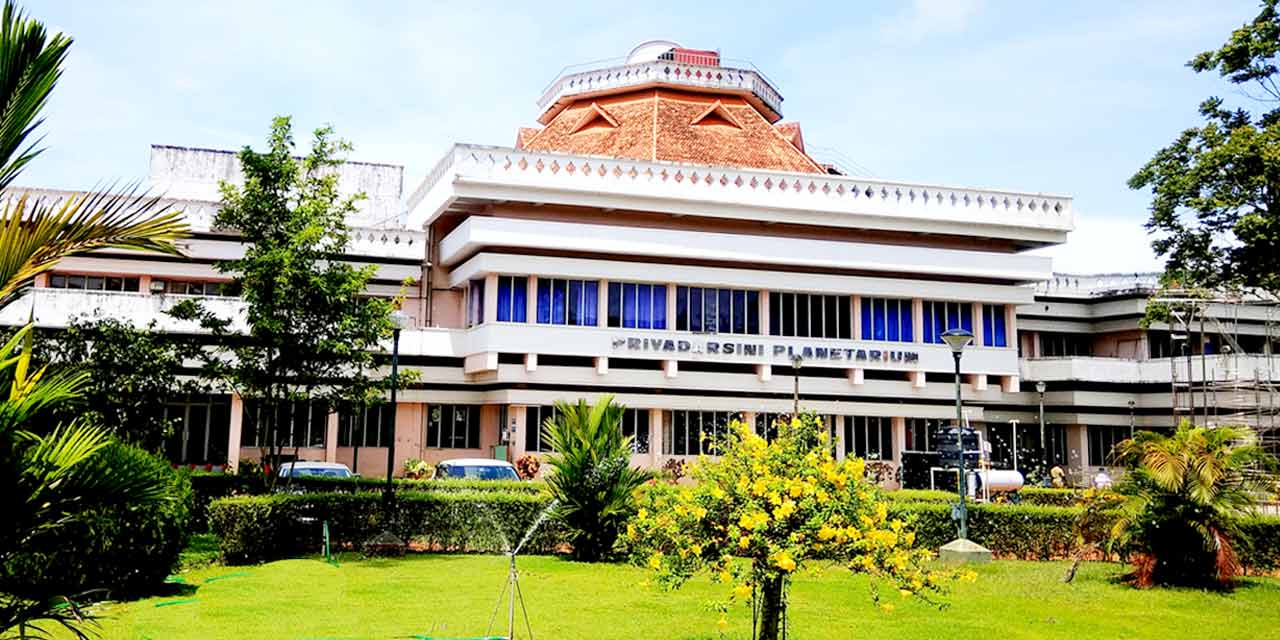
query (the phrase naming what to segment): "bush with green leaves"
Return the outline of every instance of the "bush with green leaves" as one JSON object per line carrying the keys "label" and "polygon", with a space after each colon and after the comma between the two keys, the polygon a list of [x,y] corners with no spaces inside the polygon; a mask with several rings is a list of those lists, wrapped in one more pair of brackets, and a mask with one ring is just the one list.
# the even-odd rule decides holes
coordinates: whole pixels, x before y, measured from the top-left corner
{"label": "bush with green leaves", "polygon": [[[210,506],[211,530],[217,535],[223,560],[231,564],[246,564],[322,553],[323,525],[328,522],[331,544],[337,550],[357,547],[387,528],[381,494],[374,492],[342,493],[278,494],[258,496],[239,496],[215,500]],[[430,550],[457,552],[505,552],[519,542],[550,504],[548,495],[524,492],[458,490],[454,491],[402,491],[396,493],[391,528],[402,539],[415,541]],[[524,549],[535,554],[556,551],[566,538],[562,529],[550,519],[536,529]]]}
{"label": "bush with green leaves", "polygon": [[95,506],[70,513],[63,525],[34,537],[22,551],[7,558],[3,568],[5,588],[33,598],[97,591],[99,596],[123,597],[148,593],[159,587],[175,567],[188,538],[192,499],[191,485],[186,473],[173,470],[165,459],[135,446],[114,442],[98,452],[90,463],[95,468],[127,469],[132,476],[150,478],[167,489],[168,497],[159,501],[107,506]]}
{"label": "bush with green leaves", "polygon": [[604,396],[593,407],[582,400],[575,404],[559,402],[554,417],[547,420],[543,427],[546,440],[555,452],[546,459],[550,470],[546,482],[556,502],[555,516],[569,530],[573,559],[594,562],[610,557],[623,527],[636,511],[633,491],[651,477],[651,472],[630,466],[633,438],[622,435],[621,422],[625,407],[613,402],[612,396]]}
{"label": "bush with green leaves", "polygon": [[1131,578],[1137,586],[1174,585],[1205,587],[1227,587],[1241,571],[1238,547],[1244,537],[1240,523],[1254,516],[1259,500],[1275,495],[1275,459],[1257,444],[1256,433],[1244,426],[1199,427],[1185,421],[1171,434],[1143,430],[1117,446],[1117,461],[1128,469],[1114,489],[1123,497],[1108,544],[1109,551],[1127,556],[1135,568]]}

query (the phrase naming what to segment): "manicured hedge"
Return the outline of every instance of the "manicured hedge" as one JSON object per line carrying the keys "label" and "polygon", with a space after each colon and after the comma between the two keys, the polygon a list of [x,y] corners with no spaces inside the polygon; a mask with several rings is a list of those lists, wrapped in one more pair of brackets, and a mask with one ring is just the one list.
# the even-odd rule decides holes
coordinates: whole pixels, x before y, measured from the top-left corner
{"label": "manicured hedge", "polygon": [[957,493],[938,490],[916,489],[899,489],[897,490],[888,490],[883,492],[884,497],[892,503],[897,502],[949,503],[957,501]]}
{"label": "manicured hedge", "polygon": [[1280,517],[1270,516],[1259,516],[1241,522],[1240,527],[1243,540],[1236,550],[1241,563],[1250,573],[1273,572],[1280,570]]}
{"label": "manicured hedge", "polygon": [[[1026,505],[1007,505],[971,504],[968,508],[969,538],[991,550],[996,555],[1003,558],[1042,559],[1064,558],[1069,554],[1074,542],[1073,527],[1080,509],[1073,508]],[[890,513],[911,523],[916,533],[918,544],[935,549],[956,538],[957,528],[951,517],[951,505],[937,502],[898,502],[890,504]]]}
{"label": "manicured hedge", "polygon": [[1017,492],[1022,504],[1027,504],[1047,506],[1059,506],[1068,507],[1078,505],[1083,497],[1083,491],[1077,489],[1034,487],[1025,487]]}
{"label": "manicured hedge", "polygon": [[[235,565],[320,553],[322,549],[322,523],[328,522],[333,548],[356,548],[384,529],[382,496],[375,492],[350,493],[279,494],[264,496],[242,496],[215,500],[210,506],[210,524],[219,541],[223,561]],[[433,550],[460,552],[501,552],[518,543],[551,501],[547,496],[526,491],[402,491],[397,493],[391,529],[403,539],[415,541]],[[530,553],[547,553],[555,550],[565,537],[557,524],[548,519],[535,532],[523,549]]]}
{"label": "manicured hedge", "polygon": [[[240,475],[197,471],[191,474],[192,490],[195,496],[192,513],[192,532],[208,531],[208,506],[213,500],[236,495],[259,495],[267,493],[264,479],[257,475]],[[540,481],[425,480],[394,479],[393,484],[398,492],[411,491],[451,492],[476,491],[514,492],[543,496],[547,491],[545,483]],[[301,477],[280,479],[276,489],[281,492],[306,493],[314,492],[337,493],[378,492],[384,488],[386,480],[374,478],[349,478]]]}

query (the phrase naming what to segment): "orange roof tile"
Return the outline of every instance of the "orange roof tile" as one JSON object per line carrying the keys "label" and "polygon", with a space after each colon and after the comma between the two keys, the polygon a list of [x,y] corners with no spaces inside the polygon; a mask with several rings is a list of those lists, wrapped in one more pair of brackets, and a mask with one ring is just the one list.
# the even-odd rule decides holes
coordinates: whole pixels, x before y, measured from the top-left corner
{"label": "orange roof tile", "polygon": [[524,149],[529,140],[530,140],[543,130],[540,128],[522,127],[518,129],[515,147],[518,149]]}
{"label": "orange roof tile", "polygon": [[795,145],[799,135],[798,124],[792,136],[790,128],[776,129],[754,108],[738,96],[710,96],[663,89],[649,89],[583,101],[566,108],[534,136],[519,135],[521,149],[592,155],[798,172],[823,173],[823,169],[803,152],[803,143]]}
{"label": "orange roof tile", "polygon": [[779,123],[774,125],[781,135],[799,150],[804,153],[805,148],[800,125],[798,122],[787,122],[785,123]]}

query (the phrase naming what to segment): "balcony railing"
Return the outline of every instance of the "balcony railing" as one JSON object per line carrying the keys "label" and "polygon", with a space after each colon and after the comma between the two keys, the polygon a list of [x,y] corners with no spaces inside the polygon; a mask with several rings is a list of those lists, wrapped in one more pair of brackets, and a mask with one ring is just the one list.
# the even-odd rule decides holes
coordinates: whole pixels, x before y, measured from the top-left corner
{"label": "balcony railing", "polygon": [[748,63],[742,66],[711,66],[663,60],[624,64],[611,60],[591,64],[592,68],[571,71],[569,67],[547,87],[538,101],[538,106],[544,111],[563,98],[605,90],[630,86],[640,86],[660,83],[721,90],[750,92],[780,118],[782,96],[772,83],[757,69]]}

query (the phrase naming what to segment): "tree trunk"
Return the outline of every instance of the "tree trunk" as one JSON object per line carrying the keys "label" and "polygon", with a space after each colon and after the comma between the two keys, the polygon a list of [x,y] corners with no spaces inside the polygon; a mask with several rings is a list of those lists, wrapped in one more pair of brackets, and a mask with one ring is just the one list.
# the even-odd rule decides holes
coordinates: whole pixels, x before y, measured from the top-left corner
{"label": "tree trunk", "polygon": [[763,579],[758,593],[761,605],[760,614],[760,623],[758,631],[757,640],[778,640],[781,636],[785,615],[785,603],[783,599],[784,585],[784,579],[781,575]]}

